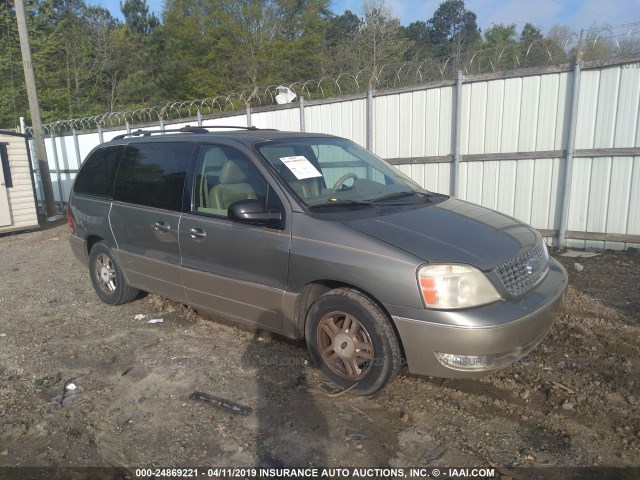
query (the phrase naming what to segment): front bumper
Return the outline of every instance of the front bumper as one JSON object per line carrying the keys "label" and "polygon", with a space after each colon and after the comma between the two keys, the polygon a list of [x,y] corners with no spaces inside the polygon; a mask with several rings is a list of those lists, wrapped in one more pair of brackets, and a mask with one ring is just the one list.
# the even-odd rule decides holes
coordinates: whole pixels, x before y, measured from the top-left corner
{"label": "front bumper", "polygon": [[[539,344],[549,331],[563,307],[568,278],[566,271],[557,261],[551,259],[549,271],[543,281],[521,298],[511,301],[503,301],[473,309],[450,311],[422,310],[392,306],[388,307],[400,337],[410,373],[449,378],[467,378],[476,377],[506,367],[523,357]],[[471,370],[462,362],[439,360],[436,352],[451,354],[458,356],[479,357],[485,359]]]}

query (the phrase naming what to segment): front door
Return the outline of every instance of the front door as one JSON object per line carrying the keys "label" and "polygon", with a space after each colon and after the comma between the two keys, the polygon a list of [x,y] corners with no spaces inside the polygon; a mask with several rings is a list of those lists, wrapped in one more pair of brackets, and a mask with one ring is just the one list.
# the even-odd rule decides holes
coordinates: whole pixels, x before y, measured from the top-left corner
{"label": "front door", "polygon": [[287,278],[290,243],[290,231],[283,226],[276,228],[241,223],[227,219],[228,206],[235,201],[245,199],[257,199],[264,202],[268,208],[283,210],[282,203],[251,161],[239,151],[227,146],[203,145],[196,168],[193,211],[183,214],[180,225],[180,242],[182,253],[182,267],[183,279],[189,303],[193,306],[266,327],[276,331],[282,331],[282,304]]}

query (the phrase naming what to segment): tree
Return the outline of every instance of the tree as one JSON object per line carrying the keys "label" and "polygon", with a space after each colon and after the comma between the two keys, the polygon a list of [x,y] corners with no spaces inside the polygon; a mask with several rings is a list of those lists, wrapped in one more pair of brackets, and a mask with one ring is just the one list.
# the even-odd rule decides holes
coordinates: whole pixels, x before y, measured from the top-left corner
{"label": "tree", "polygon": [[490,63],[491,70],[504,70],[518,67],[518,44],[515,24],[506,25],[502,24],[494,24],[492,27],[484,32],[485,42],[483,47],[487,59]]}
{"label": "tree", "polygon": [[526,23],[521,33],[519,41],[519,56],[521,66],[537,66],[546,65],[550,60],[547,50],[550,43],[550,39],[546,39],[540,29],[534,26],[530,23]]}
{"label": "tree", "polygon": [[254,88],[261,84],[299,80],[317,77],[320,72],[328,6],[328,0],[221,0],[216,2],[177,0],[172,0],[166,3],[164,14],[169,58],[178,59],[182,74],[181,92],[186,96],[209,96],[243,88]]}
{"label": "tree", "polygon": [[381,0],[365,0],[362,5],[363,13],[362,23],[358,32],[348,44],[343,44],[341,51],[341,71],[347,71],[356,72],[362,70],[367,71],[369,76],[368,87],[371,90],[391,77],[392,68],[384,68],[390,64],[397,64],[403,58],[408,47],[408,41],[401,36],[400,20],[393,16],[391,9]]}
{"label": "tree", "polygon": [[115,34],[114,42],[123,48],[129,58],[124,60],[120,54],[114,56],[127,66],[119,69],[123,74],[117,91],[118,95],[126,104],[138,107],[161,102],[166,99],[168,92],[166,87],[165,46],[165,37],[163,29],[155,14],[150,14],[146,0],[126,0],[120,4],[125,21],[124,26],[120,27],[121,32]]}
{"label": "tree", "polygon": [[568,47],[578,41],[578,37],[568,26],[562,25],[553,25],[545,37],[545,42],[546,50],[550,58],[549,63],[556,64],[566,63],[569,62],[570,54]]}
{"label": "tree", "polygon": [[125,23],[129,30],[139,35],[147,36],[151,34],[155,28],[159,26],[160,22],[154,13],[149,14],[149,9],[146,0],[125,0],[124,3],[120,1],[120,7],[125,20]]}
{"label": "tree", "polygon": [[436,55],[445,58],[452,55],[456,57],[457,63],[461,63],[462,52],[469,52],[481,42],[480,30],[476,24],[477,15],[465,8],[464,0],[446,0],[441,3],[427,23],[429,30],[431,42],[435,49]]}
{"label": "tree", "polygon": [[345,41],[352,41],[358,33],[363,23],[362,19],[355,14],[351,10],[347,10],[341,15],[332,15],[327,19],[326,38],[327,45],[334,46]]}
{"label": "tree", "polygon": [[401,27],[400,32],[403,37],[408,41],[408,47],[405,55],[405,59],[411,61],[416,61],[423,60],[432,56],[434,53],[430,38],[430,31],[425,21],[414,21],[406,27]]}

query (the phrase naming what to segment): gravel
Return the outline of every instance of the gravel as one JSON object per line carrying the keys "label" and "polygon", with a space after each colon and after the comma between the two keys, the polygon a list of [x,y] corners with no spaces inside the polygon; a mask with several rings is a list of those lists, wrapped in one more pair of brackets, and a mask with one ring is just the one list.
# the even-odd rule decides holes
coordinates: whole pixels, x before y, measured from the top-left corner
{"label": "gravel", "polygon": [[[542,344],[518,364],[477,380],[418,378],[404,374],[380,393],[364,399],[347,394],[336,399],[312,394],[308,388],[321,389],[324,379],[311,364],[303,343],[240,327],[225,319],[204,316],[185,306],[149,295],[117,308],[100,303],[91,286],[86,269],[71,255],[66,225],[55,225],[45,230],[0,237],[0,332],[7,335],[0,338],[0,466],[253,466],[266,462],[281,462],[286,466],[491,466],[506,474],[521,466],[640,466],[640,257],[616,252],[579,260],[583,271],[573,269],[574,259],[558,257],[570,273],[570,283],[565,310]],[[187,400],[195,390],[251,407],[254,414],[243,416],[206,403]],[[361,435],[357,441],[345,441],[345,430]],[[164,323],[148,324],[154,318],[162,318]]]}

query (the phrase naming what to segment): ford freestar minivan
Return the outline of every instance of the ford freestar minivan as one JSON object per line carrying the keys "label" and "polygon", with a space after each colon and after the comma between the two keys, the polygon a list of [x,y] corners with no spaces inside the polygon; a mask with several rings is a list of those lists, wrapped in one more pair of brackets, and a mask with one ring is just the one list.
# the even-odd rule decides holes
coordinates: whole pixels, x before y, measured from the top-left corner
{"label": "ford freestar minivan", "polygon": [[96,147],[85,160],[75,180],[68,205],[73,253],[88,266],[91,280],[100,299],[115,306],[132,300],[143,290],[292,338],[304,338],[314,361],[333,383],[362,395],[374,393],[394,378],[406,361],[410,373],[443,377],[474,377],[506,366],[526,355],[545,337],[562,307],[568,275],[561,265],[549,257],[545,242],[536,230],[503,214],[447,196],[426,191],[408,177],[349,140],[327,135],[251,129],[211,133],[201,127],[186,127],[176,132],[137,131]]}

